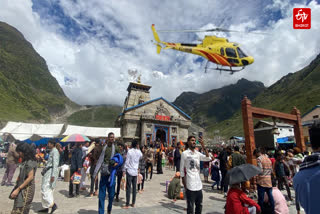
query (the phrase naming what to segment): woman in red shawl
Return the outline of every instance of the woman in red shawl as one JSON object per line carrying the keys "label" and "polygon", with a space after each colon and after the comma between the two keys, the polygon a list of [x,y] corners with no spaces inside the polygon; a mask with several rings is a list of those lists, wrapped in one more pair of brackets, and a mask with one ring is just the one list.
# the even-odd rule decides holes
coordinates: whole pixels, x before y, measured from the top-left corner
{"label": "woman in red shawl", "polygon": [[261,211],[260,206],[253,200],[248,197],[247,196],[245,192],[240,188],[240,183],[236,184],[233,184],[228,192],[226,206],[226,214],[251,214],[260,213]]}

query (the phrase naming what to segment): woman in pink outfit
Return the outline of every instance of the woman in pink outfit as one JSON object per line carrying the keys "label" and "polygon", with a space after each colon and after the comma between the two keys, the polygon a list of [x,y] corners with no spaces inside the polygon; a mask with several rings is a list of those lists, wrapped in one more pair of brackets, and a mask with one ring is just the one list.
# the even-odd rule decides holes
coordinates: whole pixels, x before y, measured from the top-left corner
{"label": "woman in pink outfit", "polygon": [[[289,210],[287,204],[287,202],[284,196],[281,192],[277,187],[277,184],[275,180],[272,181],[273,190],[272,188],[272,193],[274,200],[275,210],[275,214],[289,214]],[[266,203],[268,202],[268,198],[267,194],[265,194],[264,201]]]}

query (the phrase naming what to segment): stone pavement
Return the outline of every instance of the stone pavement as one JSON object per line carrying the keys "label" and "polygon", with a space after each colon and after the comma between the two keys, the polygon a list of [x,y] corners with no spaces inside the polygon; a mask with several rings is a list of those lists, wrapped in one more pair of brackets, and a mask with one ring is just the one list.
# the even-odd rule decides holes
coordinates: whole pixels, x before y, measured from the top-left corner
{"label": "stone pavement", "polygon": [[[175,203],[166,197],[165,189],[166,190],[165,184],[166,180],[169,180],[174,174],[173,170],[165,169],[164,174],[160,175],[154,174],[152,180],[145,182],[145,191],[141,194],[137,194],[136,207],[125,210],[120,208],[125,204],[125,191],[120,191],[120,202],[115,202],[114,200],[112,213],[118,214],[127,213],[143,214],[141,213],[154,214],[185,213],[186,204],[186,200],[179,200]],[[88,198],[84,198],[88,193],[87,191],[81,192],[80,198],[67,198],[68,192],[68,183],[62,181],[58,181],[57,186],[55,190],[54,197],[58,206],[58,210],[54,213],[59,214],[70,214],[74,213],[81,214],[96,214],[98,209],[98,197]],[[210,184],[204,184],[203,193],[203,213],[210,214],[223,214],[224,210],[225,200],[222,195],[216,191],[212,191]],[[8,199],[9,194],[13,187],[0,186],[0,214],[8,214],[11,212],[13,205],[13,201]],[[30,213],[36,213],[37,210],[41,209],[41,194],[40,190],[41,186],[41,175],[40,173],[41,169],[38,169],[36,175],[36,191]],[[291,214],[296,213],[294,204],[289,207]],[[1,180],[4,173],[4,169],[0,169],[0,178]],[[16,171],[14,178],[18,175],[18,171]],[[106,208],[108,202],[106,199]]]}

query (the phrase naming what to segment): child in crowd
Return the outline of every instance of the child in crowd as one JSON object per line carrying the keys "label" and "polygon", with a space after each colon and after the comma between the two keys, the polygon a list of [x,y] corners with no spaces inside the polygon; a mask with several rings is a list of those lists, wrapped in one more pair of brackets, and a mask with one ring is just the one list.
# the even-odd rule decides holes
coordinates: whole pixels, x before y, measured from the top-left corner
{"label": "child in crowd", "polygon": [[217,185],[217,190],[220,190],[219,185],[220,187],[220,175],[219,164],[216,160],[216,163],[215,161],[213,165],[212,163],[211,172],[211,179],[215,182],[212,185],[212,190],[213,190],[215,185]]}

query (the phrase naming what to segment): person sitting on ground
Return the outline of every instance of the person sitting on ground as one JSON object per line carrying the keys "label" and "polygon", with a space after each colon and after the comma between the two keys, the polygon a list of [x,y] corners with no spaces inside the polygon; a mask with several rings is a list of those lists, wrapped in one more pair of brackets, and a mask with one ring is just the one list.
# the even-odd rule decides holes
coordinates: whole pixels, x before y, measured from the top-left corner
{"label": "person sitting on ground", "polygon": [[251,214],[260,213],[261,209],[259,205],[253,200],[249,198],[241,188],[240,183],[236,183],[238,184],[233,184],[227,194],[226,209],[225,214]]}
{"label": "person sitting on ground", "polygon": [[168,188],[168,197],[169,199],[173,199],[173,201],[177,201],[175,200],[180,198],[181,183],[180,185],[180,172],[176,172],[174,177],[171,181]]}
{"label": "person sitting on ground", "polygon": [[[289,214],[289,211],[286,200],[284,196],[281,192],[277,187],[277,183],[275,179],[273,179],[272,182],[272,186],[273,186],[272,190],[272,194],[274,201],[274,210],[275,214]],[[264,203],[268,203],[268,197],[266,193],[265,192]]]}

